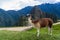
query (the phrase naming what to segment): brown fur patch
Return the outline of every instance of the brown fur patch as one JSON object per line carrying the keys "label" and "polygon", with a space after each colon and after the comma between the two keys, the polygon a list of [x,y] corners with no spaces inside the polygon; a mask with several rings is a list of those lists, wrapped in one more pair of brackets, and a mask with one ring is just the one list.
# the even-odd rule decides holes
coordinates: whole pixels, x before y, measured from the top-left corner
{"label": "brown fur patch", "polygon": [[32,19],[32,23],[37,27],[44,27],[48,26],[51,27],[53,23],[52,19],[48,18],[43,18],[41,19],[33,21]]}

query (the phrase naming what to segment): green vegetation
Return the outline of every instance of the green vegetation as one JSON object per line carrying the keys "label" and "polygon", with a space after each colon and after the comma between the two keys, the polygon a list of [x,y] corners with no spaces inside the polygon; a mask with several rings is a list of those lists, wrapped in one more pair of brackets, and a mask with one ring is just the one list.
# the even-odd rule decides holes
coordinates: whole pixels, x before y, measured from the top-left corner
{"label": "green vegetation", "polygon": [[28,22],[28,18],[26,16],[22,15],[19,19],[19,20],[16,24],[16,26],[27,26]]}
{"label": "green vegetation", "polygon": [[51,36],[47,34],[47,28],[42,28],[40,32],[40,37],[38,39],[36,36],[36,29],[33,28],[33,29],[26,31],[21,32],[13,31],[5,31],[7,30],[0,31],[0,40],[60,40],[60,25],[56,25],[54,26],[53,27],[53,35]]}

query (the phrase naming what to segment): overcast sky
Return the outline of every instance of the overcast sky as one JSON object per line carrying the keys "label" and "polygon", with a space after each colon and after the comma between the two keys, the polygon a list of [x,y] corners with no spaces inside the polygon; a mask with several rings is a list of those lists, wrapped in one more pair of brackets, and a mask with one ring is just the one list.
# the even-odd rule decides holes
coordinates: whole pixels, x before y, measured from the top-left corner
{"label": "overcast sky", "polygon": [[60,2],[60,0],[0,0],[0,8],[7,10],[16,10],[21,9],[27,6],[30,6],[39,5],[43,3],[53,3]]}

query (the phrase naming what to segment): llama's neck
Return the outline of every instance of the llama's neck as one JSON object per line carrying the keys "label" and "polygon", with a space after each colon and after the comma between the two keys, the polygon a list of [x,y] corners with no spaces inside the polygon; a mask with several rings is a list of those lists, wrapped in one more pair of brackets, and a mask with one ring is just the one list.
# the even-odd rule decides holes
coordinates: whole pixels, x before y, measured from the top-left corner
{"label": "llama's neck", "polygon": [[33,24],[30,16],[28,19],[28,25],[33,27]]}
{"label": "llama's neck", "polygon": [[30,17],[28,19],[29,23],[33,22],[32,21]]}

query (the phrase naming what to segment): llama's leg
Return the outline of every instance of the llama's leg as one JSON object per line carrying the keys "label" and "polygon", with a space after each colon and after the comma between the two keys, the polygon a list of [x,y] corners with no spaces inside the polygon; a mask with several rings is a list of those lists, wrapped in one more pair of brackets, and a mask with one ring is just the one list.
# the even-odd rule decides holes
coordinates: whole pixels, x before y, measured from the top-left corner
{"label": "llama's leg", "polygon": [[39,37],[40,31],[40,23],[38,21],[35,25],[34,23],[36,30],[37,28],[37,37]]}
{"label": "llama's leg", "polygon": [[48,36],[50,32],[50,28],[48,26]]}
{"label": "llama's leg", "polygon": [[52,35],[52,28],[50,28],[50,35]]}
{"label": "llama's leg", "polygon": [[39,37],[40,31],[39,27],[38,29],[37,27],[37,37]]}
{"label": "llama's leg", "polygon": [[51,35],[52,35],[52,28],[48,27],[48,34]]}

